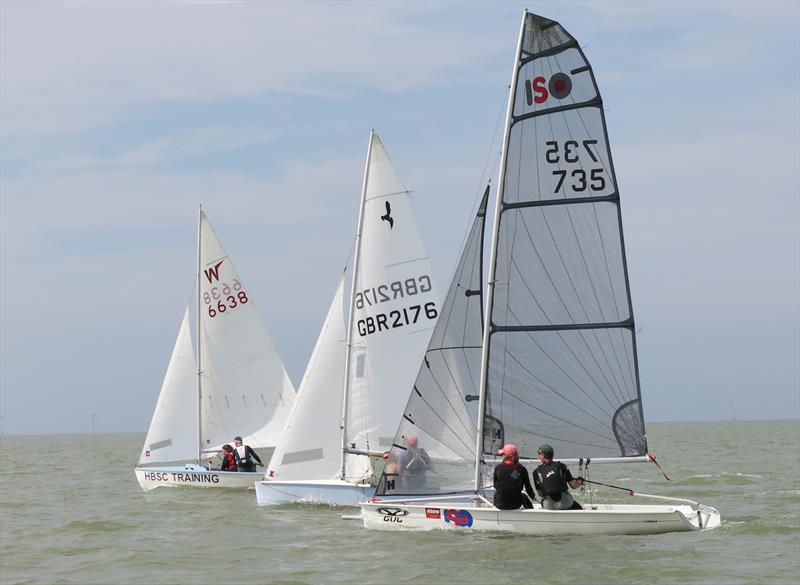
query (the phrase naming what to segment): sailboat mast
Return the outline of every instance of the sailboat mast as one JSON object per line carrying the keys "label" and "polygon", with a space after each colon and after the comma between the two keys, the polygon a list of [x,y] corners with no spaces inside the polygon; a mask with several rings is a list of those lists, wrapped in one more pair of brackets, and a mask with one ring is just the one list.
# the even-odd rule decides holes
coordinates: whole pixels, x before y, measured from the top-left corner
{"label": "sailboat mast", "polygon": [[513,108],[516,92],[518,69],[528,10],[524,10],[511,79],[502,147],[498,183],[496,191],[496,199],[488,276],[483,332],[478,412],[478,425],[476,443],[476,452],[474,487],[476,492],[482,491],[482,477],[484,420],[486,409],[486,400],[488,375],[489,343],[492,325],[491,316],[491,309],[493,300],[500,216],[503,201],[507,158]]}
{"label": "sailboat mast", "polygon": [[197,438],[198,452],[198,462],[200,461],[202,453],[201,406],[201,375],[202,371],[201,358],[201,298],[201,276],[202,272],[201,261],[201,245],[202,223],[202,204],[198,209],[197,253],[197,277],[196,290],[197,294],[196,305],[196,323],[197,345],[197,410],[198,434]]}
{"label": "sailboat mast", "polygon": [[358,217],[353,264],[353,271],[350,295],[350,304],[348,318],[344,379],[341,425],[341,443],[342,447],[340,475],[344,481],[346,470],[347,436],[347,421],[351,363],[351,354],[353,330],[353,318],[355,307],[355,292],[359,270],[359,266],[361,246],[361,236],[363,224],[363,215],[365,204],[369,173],[374,130],[370,130],[369,138]]}

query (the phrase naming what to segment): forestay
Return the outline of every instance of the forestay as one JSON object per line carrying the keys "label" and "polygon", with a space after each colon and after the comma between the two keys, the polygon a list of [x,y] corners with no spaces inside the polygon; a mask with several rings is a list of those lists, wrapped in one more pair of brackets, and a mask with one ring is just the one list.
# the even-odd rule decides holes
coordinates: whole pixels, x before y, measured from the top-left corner
{"label": "forestay", "polygon": [[593,458],[639,456],[647,453],[640,395],[633,318],[627,275],[617,185],[609,147],[601,98],[590,66],[576,40],[556,22],[527,13],[512,98],[496,223],[496,260],[493,264],[486,391],[485,422],[496,440],[484,442],[485,455],[494,455],[503,442],[516,443],[522,457],[534,458],[541,443],[554,445],[557,458]]}
{"label": "forestay", "polygon": [[[429,258],[418,230],[411,203],[410,193],[398,176],[378,136],[372,132],[366,174],[366,180],[353,280],[348,373],[345,447],[374,452],[389,449],[416,372],[408,366],[420,362],[438,314],[438,300],[434,289]],[[368,458],[364,456],[347,456],[344,480],[367,481],[374,480]]]}
{"label": "forestay", "polygon": [[281,480],[301,480],[334,479],[340,471],[341,453],[341,430],[337,414],[341,409],[346,343],[343,296],[344,274],[339,283],[305,373],[283,434],[272,456],[266,477]]}
{"label": "forestay", "polygon": [[275,347],[263,325],[249,291],[213,231],[204,213],[200,211],[199,279],[200,434],[202,450],[216,451],[223,443],[230,443],[235,435],[242,435],[246,443],[256,448],[275,445],[285,424],[294,399],[294,390]]}
{"label": "forestay", "polygon": [[189,319],[189,308],[186,307],[179,331],[146,438],[139,460],[139,464],[159,463],[192,460],[197,456],[198,419],[197,410],[197,370],[191,338]]}
{"label": "forestay", "polygon": [[[376,495],[405,495],[471,491],[475,456],[474,434],[476,426],[480,368],[483,311],[482,292],[483,238],[486,207],[489,191],[488,186],[470,230],[439,317],[406,407],[389,456],[390,463],[381,478]],[[405,439],[412,435],[417,437],[418,445],[427,452],[432,461],[432,468],[423,483],[405,481],[403,470],[393,467],[406,449]]]}

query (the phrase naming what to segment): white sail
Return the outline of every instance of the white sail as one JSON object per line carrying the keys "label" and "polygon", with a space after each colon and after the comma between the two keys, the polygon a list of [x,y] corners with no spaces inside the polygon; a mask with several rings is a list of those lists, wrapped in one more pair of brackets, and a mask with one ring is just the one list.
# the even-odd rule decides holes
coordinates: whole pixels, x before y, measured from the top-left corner
{"label": "white sail", "polygon": [[[433,287],[430,262],[417,227],[409,192],[398,176],[378,136],[372,133],[360,234],[360,253],[355,267],[351,323],[350,372],[347,391],[346,442],[348,447],[368,451],[385,451],[390,447],[416,376],[416,369],[422,358],[438,315],[438,299]],[[372,473],[368,458],[363,456],[347,457],[346,480],[370,479]]]}
{"label": "white sail", "polygon": [[342,276],[313,351],[283,434],[273,454],[266,476],[267,478],[299,480],[336,478],[340,470],[341,452],[341,428],[338,414],[341,408],[346,342],[343,295],[344,276]]}
{"label": "white sail", "polygon": [[242,435],[245,442],[255,448],[275,445],[285,425],[295,394],[294,389],[276,349],[262,322],[246,284],[237,273],[229,257],[220,244],[202,210],[200,216],[199,284],[200,404],[200,437],[202,450],[217,449],[221,444],[230,443],[235,435]]}
{"label": "white sail", "polygon": [[183,318],[142,451],[139,460],[139,464],[144,464],[191,460],[197,457],[197,369],[191,339],[189,320],[189,310],[187,306]]}

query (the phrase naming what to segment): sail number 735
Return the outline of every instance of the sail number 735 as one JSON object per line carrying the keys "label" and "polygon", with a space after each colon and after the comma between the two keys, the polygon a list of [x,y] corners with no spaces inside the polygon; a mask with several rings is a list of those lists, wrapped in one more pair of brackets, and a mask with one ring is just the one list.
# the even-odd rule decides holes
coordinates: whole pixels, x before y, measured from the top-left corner
{"label": "sail number 735", "polygon": [[[580,143],[574,140],[569,140],[562,143],[555,141],[544,142],[547,147],[545,158],[548,164],[560,164],[562,161],[569,164],[573,164],[591,161],[592,166],[600,162],[597,156],[591,147],[594,146],[596,151],[597,140],[584,140]],[[574,192],[582,192],[588,189],[592,191],[604,191],[606,184],[602,163],[598,167],[586,169],[578,168],[569,171],[565,169],[556,169],[552,171],[553,176],[558,177],[553,193],[559,193],[562,188],[569,189]]]}

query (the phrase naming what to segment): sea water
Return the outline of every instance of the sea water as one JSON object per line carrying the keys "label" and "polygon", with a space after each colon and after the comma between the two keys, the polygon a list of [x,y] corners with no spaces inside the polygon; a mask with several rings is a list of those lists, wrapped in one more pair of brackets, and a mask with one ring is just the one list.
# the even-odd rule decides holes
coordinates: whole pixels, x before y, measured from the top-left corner
{"label": "sea water", "polygon": [[[654,494],[690,498],[719,509],[724,524],[717,530],[649,536],[581,536],[537,537],[485,532],[378,532],[365,530],[359,522],[340,518],[346,510],[320,506],[257,507],[254,491],[229,491],[200,488],[161,488],[144,494],[132,474],[144,437],[143,433],[52,436],[5,436],[0,443],[0,584],[31,583],[110,584],[469,583],[492,585],[503,583],[688,583],[717,584],[798,583],[800,579],[800,422],[735,422],[648,424],[649,446],[672,481],[666,481],[653,464],[593,465],[591,479]],[[596,499],[635,503],[649,502],[606,487],[592,495]],[[576,499],[586,502],[589,494],[577,492]]]}

